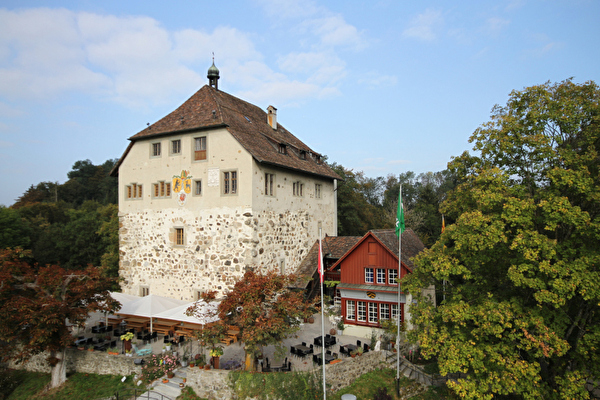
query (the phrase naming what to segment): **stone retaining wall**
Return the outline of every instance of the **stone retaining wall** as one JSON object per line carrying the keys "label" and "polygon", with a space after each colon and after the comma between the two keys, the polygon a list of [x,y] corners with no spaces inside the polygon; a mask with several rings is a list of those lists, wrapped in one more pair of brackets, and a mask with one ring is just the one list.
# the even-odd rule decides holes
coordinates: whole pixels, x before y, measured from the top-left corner
{"label": "stone retaining wall", "polygon": [[[139,375],[141,372],[141,366],[135,365],[132,357],[128,357],[124,355],[110,355],[106,352],[91,351],[72,349],[68,348],[66,354],[67,363],[66,367],[67,373],[77,372],[80,373],[90,373],[104,375],[115,375],[126,376],[134,373]],[[47,361],[48,353],[42,353],[33,357],[27,362],[18,364],[12,361],[7,364],[8,368],[16,369],[20,369],[35,372],[51,373],[51,368]]]}
{"label": "stone retaining wall", "polygon": [[[326,365],[326,379],[332,390],[336,391],[351,384],[358,377],[368,372],[378,369],[389,367],[386,361],[386,353],[382,351],[372,351],[355,358],[348,357],[343,359],[338,363],[330,365]],[[229,400],[234,399],[234,394],[229,382],[228,371],[220,370],[204,370],[197,368],[187,369],[187,386],[190,386],[198,396],[212,400]],[[323,367],[319,367],[311,371],[320,374]]]}

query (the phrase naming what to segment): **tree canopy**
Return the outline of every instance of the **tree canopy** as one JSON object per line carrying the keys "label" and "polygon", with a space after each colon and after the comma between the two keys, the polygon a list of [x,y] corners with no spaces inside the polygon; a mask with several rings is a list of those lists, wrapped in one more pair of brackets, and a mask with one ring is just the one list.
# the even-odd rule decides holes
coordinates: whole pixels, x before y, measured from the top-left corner
{"label": "tree canopy", "polygon": [[58,386],[66,380],[65,357],[65,348],[73,342],[71,327],[81,326],[87,319],[90,312],[99,311],[107,311],[115,309],[118,305],[110,296],[108,290],[114,279],[102,277],[100,270],[91,266],[84,270],[68,271],[55,265],[41,267],[31,263],[31,259],[27,253],[19,250],[0,250],[0,340],[3,359],[27,360],[34,355],[47,351],[49,355],[47,360],[52,368],[51,387]]}
{"label": "tree canopy", "polygon": [[[557,84],[548,83],[511,92],[507,105],[494,107],[490,121],[475,131],[471,138],[478,156],[465,153],[451,162],[450,167],[460,183],[443,204],[442,211],[455,220],[432,248],[423,252],[416,261],[418,268],[404,281],[405,287],[420,301],[411,307],[413,322],[418,328],[411,337],[419,342],[424,355],[437,356],[441,374],[463,372],[467,377],[448,383],[461,397],[476,399],[509,396],[520,398],[587,398],[586,380],[600,377],[600,213],[599,147],[600,143],[600,90],[595,83],[576,84],[568,80]],[[437,308],[420,296],[419,289],[432,283],[445,288],[445,298]]]}
{"label": "tree canopy", "polygon": [[[241,340],[245,345],[245,349],[248,361],[262,346],[271,345],[281,345],[281,341],[299,329],[302,319],[309,317],[316,310],[305,300],[302,292],[289,290],[289,286],[293,283],[294,277],[290,275],[281,275],[274,272],[269,272],[262,274],[251,271],[247,271],[219,305],[218,310],[219,321],[211,328],[213,335],[218,337],[228,325],[234,325],[240,329]],[[205,299],[211,300],[210,296]]]}

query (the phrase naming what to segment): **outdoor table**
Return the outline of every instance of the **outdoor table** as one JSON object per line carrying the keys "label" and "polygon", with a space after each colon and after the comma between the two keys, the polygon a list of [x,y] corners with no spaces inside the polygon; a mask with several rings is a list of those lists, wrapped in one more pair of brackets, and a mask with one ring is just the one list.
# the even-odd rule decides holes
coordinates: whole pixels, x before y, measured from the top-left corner
{"label": "outdoor table", "polygon": [[[334,345],[335,343],[335,337],[331,336],[327,337],[325,337],[325,345],[324,347],[328,347]],[[314,344],[318,346],[323,347],[322,345],[322,336],[319,336],[314,338]]]}
{"label": "outdoor table", "polygon": [[348,344],[340,346],[340,352],[342,353],[351,354],[349,353],[357,349],[357,346],[353,344]]}
{"label": "outdoor table", "polygon": [[[329,354],[325,354],[325,364],[329,364],[332,361],[336,359],[334,356]],[[317,360],[317,364],[321,365],[322,363],[322,354],[315,354],[316,360]]]}
{"label": "outdoor table", "polygon": [[299,352],[304,356],[311,353],[311,348],[303,345],[301,344],[294,346],[297,352]]}

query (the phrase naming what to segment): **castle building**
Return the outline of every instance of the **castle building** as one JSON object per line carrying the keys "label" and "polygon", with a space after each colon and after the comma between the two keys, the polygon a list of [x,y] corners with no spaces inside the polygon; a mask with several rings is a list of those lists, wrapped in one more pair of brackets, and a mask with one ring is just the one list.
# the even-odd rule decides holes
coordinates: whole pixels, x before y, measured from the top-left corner
{"label": "castle building", "polygon": [[209,84],[204,86],[173,112],[128,139],[130,143],[112,172],[119,180],[119,235],[121,287],[124,293],[139,295],[155,294],[190,301],[197,299],[202,292],[214,290],[221,296],[250,268],[261,271],[274,270],[284,273],[294,273],[322,230],[323,234],[337,235],[337,214],[336,187],[339,177],[323,160],[322,156],[311,149],[277,122],[277,109],[270,105],[266,111],[218,89],[219,71],[213,64],[208,71]]}

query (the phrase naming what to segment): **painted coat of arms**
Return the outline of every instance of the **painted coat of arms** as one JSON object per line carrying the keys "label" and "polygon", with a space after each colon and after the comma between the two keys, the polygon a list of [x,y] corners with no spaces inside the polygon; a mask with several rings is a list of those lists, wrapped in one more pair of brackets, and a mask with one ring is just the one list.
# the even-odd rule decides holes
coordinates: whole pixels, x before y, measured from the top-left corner
{"label": "painted coat of arms", "polygon": [[192,187],[190,171],[182,170],[180,175],[173,175],[172,185],[173,191],[177,199],[179,205],[182,206],[186,203],[187,196],[191,193]]}

